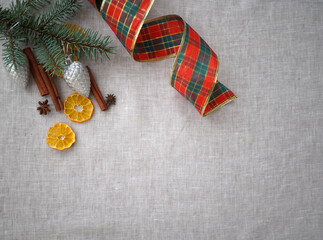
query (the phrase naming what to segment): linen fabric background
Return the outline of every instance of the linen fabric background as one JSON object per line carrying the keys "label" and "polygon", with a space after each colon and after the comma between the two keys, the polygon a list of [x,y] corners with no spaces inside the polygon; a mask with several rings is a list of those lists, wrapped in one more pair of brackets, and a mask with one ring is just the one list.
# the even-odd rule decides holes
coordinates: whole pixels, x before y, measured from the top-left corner
{"label": "linen fabric background", "polygon": [[[7,72],[1,63],[0,114],[0,239],[221,239],[323,239],[323,95],[323,1],[295,0],[229,0],[225,1],[211,0],[198,1],[188,0],[157,0],[147,19],[177,13],[192,26],[218,55],[220,61],[219,80],[235,92],[238,98],[218,111],[204,118],[197,113],[193,106],[169,85],[169,76],[174,59],[151,63],[138,63],[131,58],[95,9],[86,0],[80,13],[72,22],[110,35],[117,50],[109,62],[89,63],[102,93],[115,93],[118,104],[106,112],[101,112],[94,99],[95,112],[91,120],[81,124],[73,123],[62,113],[56,113],[53,104],[49,116],[40,116],[36,110],[37,102],[42,99],[34,82],[24,91],[9,79]],[[47,146],[45,139],[48,128],[57,122],[67,122],[76,133],[76,142],[72,148],[62,152],[51,149]],[[57,86],[63,100],[72,93],[63,80],[56,79]],[[8,6],[10,1],[0,0],[1,6]]]}

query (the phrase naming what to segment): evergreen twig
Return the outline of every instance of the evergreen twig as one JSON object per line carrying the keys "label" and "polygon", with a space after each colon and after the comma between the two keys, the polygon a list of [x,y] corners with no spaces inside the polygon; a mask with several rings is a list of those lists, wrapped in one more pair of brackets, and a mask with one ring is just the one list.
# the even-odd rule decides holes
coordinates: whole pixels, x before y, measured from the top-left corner
{"label": "evergreen twig", "polygon": [[109,59],[109,54],[113,52],[113,47],[109,46],[111,42],[108,36],[101,36],[99,33],[89,29],[76,28],[68,25],[63,24],[77,14],[82,5],[82,0],[57,0],[53,3],[37,17],[34,10],[39,11],[53,1],[49,0],[16,0],[11,5],[9,9],[5,9],[0,6],[0,38],[4,40],[3,60],[5,65],[9,68],[13,66],[17,69],[26,64],[26,58],[21,49],[20,44],[27,42],[31,44],[35,51],[36,58],[39,63],[44,65],[51,74],[60,74],[65,65],[64,61],[66,56],[64,52],[62,42],[70,51],[70,53],[75,55],[79,58],[83,56],[91,60],[96,61],[105,57]]}

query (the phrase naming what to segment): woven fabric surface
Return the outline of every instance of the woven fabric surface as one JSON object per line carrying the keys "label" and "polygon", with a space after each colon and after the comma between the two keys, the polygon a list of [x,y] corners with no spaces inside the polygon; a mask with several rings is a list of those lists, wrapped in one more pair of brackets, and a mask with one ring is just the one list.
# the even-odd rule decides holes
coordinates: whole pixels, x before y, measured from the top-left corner
{"label": "woven fabric surface", "polygon": [[[113,32],[88,0],[84,1],[84,7],[72,23],[91,28],[111,36],[117,52],[108,63],[88,63],[103,94],[114,93],[117,97],[117,104],[104,113],[91,95],[95,109],[91,120],[82,124],[73,123],[62,113],[56,113],[50,99],[52,113],[41,117],[36,110],[38,101],[43,100],[34,82],[25,91],[11,81],[4,67],[0,65],[1,80],[0,97],[0,239],[8,240],[37,239],[111,239],[115,240],[134,239],[190,239],[225,239],[298,239],[323,240],[323,67],[323,1],[319,0],[230,0],[224,1],[156,0],[147,19],[173,14],[180,16],[195,30],[216,53],[220,62],[219,79],[233,90],[238,99],[204,118],[199,115],[191,104],[170,87],[168,80],[174,59],[144,63],[133,60]],[[76,134],[76,143],[68,150],[61,152],[49,148],[45,141],[48,128],[58,122],[68,123]],[[62,80],[55,79],[62,100],[72,92]],[[0,0],[1,6],[9,6],[9,1]]]}

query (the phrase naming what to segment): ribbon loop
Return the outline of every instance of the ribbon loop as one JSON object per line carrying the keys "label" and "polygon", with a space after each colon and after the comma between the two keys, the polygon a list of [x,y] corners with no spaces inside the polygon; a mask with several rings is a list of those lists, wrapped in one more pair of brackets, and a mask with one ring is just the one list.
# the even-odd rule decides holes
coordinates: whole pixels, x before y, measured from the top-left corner
{"label": "ribbon loop", "polygon": [[100,12],[102,16],[119,39],[129,53],[136,61],[145,62],[156,61],[172,57],[176,58],[171,72],[170,83],[179,93],[191,102],[202,116],[205,116],[221,107],[236,98],[233,92],[217,81],[219,62],[217,56],[207,44],[180,16],[174,15],[169,15],[145,21],[149,11],[153,4],[154,0],[89,0]]}

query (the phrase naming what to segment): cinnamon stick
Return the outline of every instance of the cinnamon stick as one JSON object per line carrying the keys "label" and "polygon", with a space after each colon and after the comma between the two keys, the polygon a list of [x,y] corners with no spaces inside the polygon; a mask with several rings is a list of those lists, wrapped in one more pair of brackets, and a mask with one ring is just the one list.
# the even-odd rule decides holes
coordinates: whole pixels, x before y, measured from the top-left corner
{"label": "cinnamon stick", "polygon": [[38,65],[38,68],[42,78],[49,92],[51,98],[55,107],[56,111],[59,112],[61,110],[59,105],[58,100],[55,94],[55,92],[47,75],[42,65]]}
{"label": "cinnamon stick", "polygon": [[101,110],[104,111],[108,109],[108,107],[101,93],[90,69],[88,66],[86,66],[87,70],[88,70],[91,82],[91,90],[95,98],[99,105]]}
{"label": "cinnamon stick", "polygon": [[64,107],[60,97],[58,93],[58,91],[56,87],[55,83],[52,76],[47,72],[46,73],[50,81],[51,85],[53,89],[58,102],[61,110],[64,110]]}
{"label": "cinnamon stick", "polygon": [[35,57],[31,50],[32,49],[28,47],[28,48],[23,49],[23,51],[27,57],[29,61],[29,64],[31,72],[39,90],[41,96],[44,96],[48,94],[49,92],[47,88],[39,71],[37,62]]}

